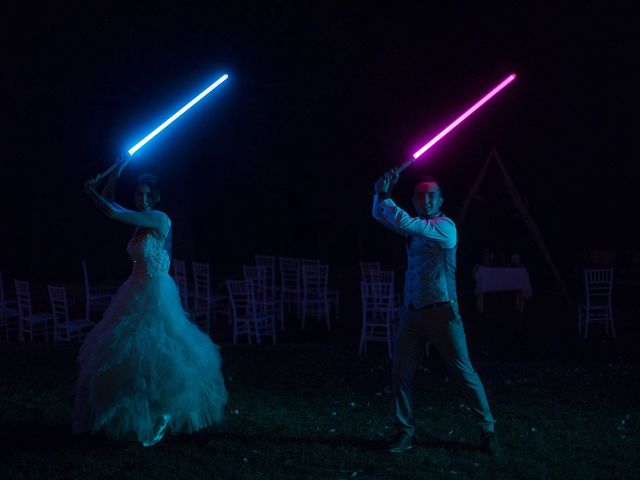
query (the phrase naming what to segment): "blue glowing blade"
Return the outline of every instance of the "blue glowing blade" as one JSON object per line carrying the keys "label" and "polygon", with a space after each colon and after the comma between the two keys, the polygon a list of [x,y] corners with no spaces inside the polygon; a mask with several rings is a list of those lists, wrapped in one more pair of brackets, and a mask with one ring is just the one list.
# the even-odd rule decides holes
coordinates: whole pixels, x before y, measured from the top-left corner
{"label": "blue glowing blade", "polygon": [[229,75],[224,74],[217,80],[179,110],[130,149],[127,152],[132,155],[154,137],[179,117],[190,108],[227,79]]}

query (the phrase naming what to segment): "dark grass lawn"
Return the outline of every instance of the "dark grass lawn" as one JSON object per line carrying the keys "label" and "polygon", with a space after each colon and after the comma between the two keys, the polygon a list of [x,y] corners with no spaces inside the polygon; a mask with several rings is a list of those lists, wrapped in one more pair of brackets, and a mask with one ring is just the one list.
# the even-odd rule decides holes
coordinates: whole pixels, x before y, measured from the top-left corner
{"label": "dark grass lawn", "polygon": [[571,479],[640,478],[640,419],[637,395],[638,369],[636,362],[619,359],[588,361],[501,358],[479,347],[472,349],[472,357],[488,391],[505,457],[501,462],[491,458],[479,449],[479,433],[474,420],[446,373],[436,353],[432,355],[416,378],[417,447],[405,454],[389,454],[383,448],[393,430],[390,416],[389,367],[385,351],[375,348],[359,360],[353,348],[334,344],[286,343],[277,346],[223,345],[224,371],[230,395],[226,418],[220,426],[192,435],[170,436],[152,448],[112,442],[100,436],[73,437],[69,432],[69,416],[72,405],[77,345],[23,344],[16,342],[0,344],[0,479],[49,479],[120,478],[197,479],[201,478],[382,479],[442,478],[453,479]]}

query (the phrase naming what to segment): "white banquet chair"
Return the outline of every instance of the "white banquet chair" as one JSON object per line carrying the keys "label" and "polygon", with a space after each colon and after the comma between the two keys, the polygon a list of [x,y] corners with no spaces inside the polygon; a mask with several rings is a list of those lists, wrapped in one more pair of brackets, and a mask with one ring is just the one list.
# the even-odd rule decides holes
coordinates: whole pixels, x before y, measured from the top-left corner
{"label": "white banquet chair", "polygon": [[600,323],[604,324],[606,334],[609,334],[610,327],[613,338],[616,338],[616,332],[613,319],[612,302],[613,268],[605,268],[603,269],[584,269],[585,302],[578,305],[578,335],[584,334],[584,338],[588,339],[589,327],[590,324]]}
{"label": "white banquet chair", "polygon": [[61,286],[47,285],[52,311],[54,323],[54,342],[62,341],[83,340],[84,336],[96,323],[85,319],[70,319],[66,291],[65,287]]}
{"label": "white banquet chair", "polygon": [[255,300],[255,292],[252,280],[228,280],[226,281],[232,308],[233,340],[234,344],[237,343],[237,338],[242,335],[247,335],[248,343],[252,343],[252,336],[255,336],[256,342],[260,345],[262,336],[270,336],[274,344],[277,342],[275,323],[275,315],[266,313],[259,313]]}
{"label": "white banquet chair", "polygon": [[14,280],[16,291],[16,297],[18,302],[19,318],[19,340],[24,340],[26,334],[29,336],[30,341],[33,341],[35,335],[42,334],[47,342],[49,338],[49,326],[53,324],[53,314],[47,312],[37,313],[32,313],[32,304],[30,286],[28,281]]}
{"label": "white banquet chair", "polygon": [[386,343],[388,353],[390,360],[392,356],[393,330],[392,324],[394,313],[393,290],[393,283],[389,282],[367,282],[361,281],[361,288],[362,316],[362,323],[359,347],[359,356],[366,352],[368,342],[381,342]]}

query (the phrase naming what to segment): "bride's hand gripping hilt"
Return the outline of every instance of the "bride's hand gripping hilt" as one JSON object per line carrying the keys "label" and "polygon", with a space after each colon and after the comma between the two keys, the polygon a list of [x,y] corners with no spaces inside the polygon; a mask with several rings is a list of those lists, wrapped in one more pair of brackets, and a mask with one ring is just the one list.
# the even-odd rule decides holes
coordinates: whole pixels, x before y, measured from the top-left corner
{"label": "bride's hand gripping hilt", "polygon": [[117,168],[118,168],[117,174],[119,175],[126,166],[131,159],[131,155],[126,155],[122,156],[119,156],[114,164],[112,165],[106,170],[95,177],[95,181],[98,182],[110,174]]}

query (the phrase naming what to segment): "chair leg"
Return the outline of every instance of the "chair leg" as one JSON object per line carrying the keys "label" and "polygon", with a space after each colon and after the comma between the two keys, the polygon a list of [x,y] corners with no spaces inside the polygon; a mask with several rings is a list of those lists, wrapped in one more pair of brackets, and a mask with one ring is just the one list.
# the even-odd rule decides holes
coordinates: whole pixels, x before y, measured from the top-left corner
{"label": "chair leg", "polygon": [[362,324],[360,341],[358,353],[360,355],[362,355],[363,351],[363,347],[365,336],[366,330],[365,325],[366,327],[366,321],[363,320],[363,324]]}

